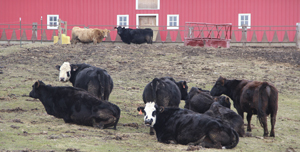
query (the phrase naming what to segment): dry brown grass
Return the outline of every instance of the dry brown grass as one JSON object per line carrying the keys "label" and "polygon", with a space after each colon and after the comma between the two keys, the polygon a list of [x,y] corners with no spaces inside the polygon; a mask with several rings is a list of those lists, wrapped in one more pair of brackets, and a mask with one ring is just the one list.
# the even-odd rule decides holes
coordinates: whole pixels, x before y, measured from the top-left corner
{"label": "dry brown grass", "polygon": [[[142,98],[142,92],[146,84],[156,77],[170,76],[177,80],[186,80],[190,88],[194,86],[209,90],[220,75],[232,79],[245,79],[271,82],[279,89],[279,108],[275,130],[276,138],[262,138],[263,130],[259,125],[255,116],[252,119],[253,137],[240,138],[239,146],[229,151],[281,151],[292,150],[299,151],[300,135],[298,134],[300,121],[299,110],[300,106],[298,97],[300,93],[299,80],[300,71],[299,64],[299,49],[292,47],[277,47],[273,48],[251,47],[233,47],[229,49],[223,49],[160,45],[134,45],[101,43],[97,45],[88,44],[67,45],[27,44],[22,47],[6,45],[0,45],[0,68],[4,74],[0,74],[0,150],[28,150],[63,151],[68,150],[95,151],[184,151],[189,147],[185,145],[162,144],[157,142],[155,136],[148,135],[149,129],[143,125],[143,117],[138,115],[136,108],[143,105]],[[70,85],[72,84],[58,82],[58,72],[54,67],[63,63],[65,61],[72,63],[87,63],[107,70],[113,79],[115,86],[109,100],[121,107],[121,118],[116,131],[110,129],[100,130],[89,127],[70,124],[66,124],[60,119],[47,115],[41,103],[26,96],[31,90],[31,85],[38,79],[55,86]],[[125,125],[137,122],[138,128]],[[219,151],[215,149],[205,149],[205,151]],[[183,100],[180,106],[184,106]]]}

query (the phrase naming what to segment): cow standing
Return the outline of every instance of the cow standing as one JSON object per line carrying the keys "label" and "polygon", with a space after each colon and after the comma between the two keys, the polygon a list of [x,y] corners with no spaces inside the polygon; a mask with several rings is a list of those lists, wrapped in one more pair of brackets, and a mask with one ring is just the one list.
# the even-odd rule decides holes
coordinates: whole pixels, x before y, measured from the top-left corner
{"label": "cow standing", "polygon": [[42,81],[37,81],[32,85],[32,90],[29,94],[30,97],[38,99],[42,102],[47,113],[47,114],[52,115],[58,118],[62,118],[67,123],[72,123],[82,125],[93,126],[101,129],[113,126],[115,130],[120,117],[120,110],[118,106],[114,104],[107,101],[102,101],[92,95],[86,91],[82,89],[73,87],[53,87],[49,85],[45,85]]}
{"label": "cow standing", "polygon": [[196,112],[201,113],[203,113],[207,111],[215,101],[219,103],[223,106],[230,108],[230,104],[231,105],[228,97],[222,96],[211,96],[209,91],[207,90],[202,90],[201,88],[193,87],[192,87],[189,92],[189,99],[187,100],[185,100],[185,104],[184,108],[189,109]]}
{"label": "cow standing", "polygon": [[234,101],[234,106],[237,110],[238,114],[244,119],[244,112],[247,112],[247,119],[248,123],[247,127],[247,131],[251,131],[251,118],[253,114],[257,114],[259,120],[261,125],[264,129],[264,133],[263,136],[268,136],[267,120],[267,116],[271,113],[271,129],[270,136],[275,138],[275,131],[274,131],[278,106],[278,90],[271,84],[267,82],[252,81],[244,80],[229,80],[221,76],[220,76],[211,90],[211,95],[217,96],[218,95],[224,94],[230,97]]}
{"label": "cow standing", "polygon": [[109,74],[108,74],[106,70],[86,64],[71,64],[68,62],[64,62],[61,66],[57,65],[56,68],[60,71],[59,76],[59,81],[64,81],[62,82],[70,81],[74,87],[82,88],[82,89],[86,90],[100,99],[104,100],[108,100],[113,88],[113,81]]}
{"label": "cow standing", "polygon": [[215,103],[212,103],[209,109],[204,114],[208,115],[212,117],[221,119],[222,120],[228,124],[231,127],[238,133],[240,137],[244,137],[245,136],[244,123],[242,117],[232,110],[228,108],[223,106],[219,103],[217,102],[213,102]]}
{"label": "cow standing", "polygon": [[116,30],[117,28],[117,32],[123,42],[128,44],[132,43],[139,44],[146,43],[147,41],[147,44],[152,44],[153,34],[153,30],[149,28],[143,29],[131,29],[129,28],[125,29],[125,27],[117,26],[119,27],[115,27]]}
{"label": "cow standing", "polygon": [[233,148],[237,145],[239,141],[239,137],[235,130],[225,124],[221,120],[213,118],[207,115],[197,113],[187,109],[158,107],[154,102],[149,102],[143,107],[139,107],[138,110],[142,110],[145,115],[144,120],[145,124],[154,128],[156,132],[156,136],[158,141],[164,143],[169,143],[172,141],[179,144],[185,144],[199,145],[208,148],[224,148],[229,149]]}
{"label": "cow standing", "polygon": [[[176,82],[173,78],[169,77],[163,77],[161,78],[155,78],[149,83],[145,86],[143,93],[143,100],[145,104],[149,102],[155,102],[158,106],[169,107],[179,107],[180,101],[181,100],[187,100],[189,97],[187,92],[188,88],[186,81],[182,81]],[[154,135],[154,132],[152,127],[150,127],[150,135]]]}

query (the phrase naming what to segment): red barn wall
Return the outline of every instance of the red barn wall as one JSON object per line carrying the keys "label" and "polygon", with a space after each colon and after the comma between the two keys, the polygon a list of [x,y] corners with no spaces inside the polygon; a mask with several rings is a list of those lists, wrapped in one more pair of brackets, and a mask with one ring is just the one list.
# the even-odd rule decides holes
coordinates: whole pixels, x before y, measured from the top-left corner
{"label": "red barn wall", "polygon": [[[22,24],[29,24],[24,26],[30,29],[33,22],[37,22],[39,26],[41,21],[40,19],[43,15],[43,23],[45,26],[47,15],[52,14],[59,15],[59,18],[68,22],[68,25],[83,25],[87,26],[94,25],[111,25],[104,28],[112,29],[117,23],[117,15],[129,14],[129,25],[136,25],[136,14],[158,14],[159,20],[158,19],[159,26],[167,26],[167,14],[179,14],[179,25],[184,26],[185,22],[230,23],[235,27],[233,27],[233,30],[237,30],[238,20],[238,13],[251,13],[251,29],[249,29],[248,39],[250,42],[252,34],[251,31],[260,30],[254,26],[276,26],[289,25],[293,27],[287,29],[295,30],[295,26],[297,22],[300,22],[300,0],[294,0],[222,0],[160,0],[160,10],[136,10],[136,0],[25,0],[0,0],[0,24],[13,24],[11,23],[19,24],[19,18],[22,17]],[[279,41],[283,40],[284,31],[277,32]],[[260,41],[263,33],[262,31],[255,31],[259,41]],[[295,32],[288,32],[290,41],[293,40]],[[266,34],[270,42],[274,33],[274,32],[270,32]],[[117,33],[116,32],[112,30],[111,35],[113,41]],[[10,39],[12,31],[6,31],[7,38]],[[161,32],[162,40],[165,40],[166,31]],[[47,34],[49,40],[51,39],[52,33],[50,29]],[[30,39],[32,34],[28,30],[26,33],[28,39]],[[236,38],[238,42],[241,38],[241,35],[237,33]],[[176,40],[176,34],[172,33],[172,40]],[[16,34],[19,39],[20,33],[16,29]],[[38,38],[41,34],[38,29]],[[184,27],[180,27],[180,30],[184,30]],[[181,36],[183,36],[183,32],[180,32]],[[14,28],[18,28],[17,24]],[[68,31],[68,35],[70,35],[70,31]]]}

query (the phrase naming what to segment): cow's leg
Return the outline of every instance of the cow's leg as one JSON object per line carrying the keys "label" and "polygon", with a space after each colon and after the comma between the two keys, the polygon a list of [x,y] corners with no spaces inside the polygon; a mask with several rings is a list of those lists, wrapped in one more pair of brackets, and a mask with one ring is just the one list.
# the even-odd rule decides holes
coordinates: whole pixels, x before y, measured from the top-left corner
{"label": "cow's leg", "polygon": [[150,127],[150,135],[154,135],[154,128],[152,127]]}
{"label": "cow's leg", "polygon": [[214,148],[221,149],[222,147],[221,143],[215,140],[216,137],[218,133],[219,132],[210,132],[208,136],[205,137],[203,141],[201,141],[201,143],[199,145],[206,148]]}
{"label": "cow's leg", "polygon": [[275,137],[275,130],[274,132],[276,120],[276,113],[272,113],[271,116],[271,121],[270,119],[271,123],[271,130],[270,135],[271,137]]}
{"label": "cow's leg", "polygon": [[93,119],[93,127],[98,127],[96,128],[104,129],[106,127],[113,126],[114,124],[114,129],[116,129],[116,123],[115,125],[116,121],[116,118],[113,116],[108,117],[110,118],[105,119],[101,118],[99,121],[99,117],[97,120],[97,118]]}
{"label": "cow's leg", "polygon": [[247,114],[247,120],[248,124],[247,125],[247,131],[251,132],[251,123],[252,113],[250,112],[248,113]]}
{"label": "cow's leg", "polygon": [[265,116],[261,118],[260,122],[263,128],[264,128],[264,132],[263,136],[265,137],[268,136],[268,132],[267,123],[267,117],[265,114]]}
{"label": "cow's leg", "polygon": [[108,110],[104,109],[101,109],[103,110],[99,110],[95,115],[94,113],[93,120],[93,126],[99,128],[103,129],[105,127],[114,126],[117,121],[117,118],[112,115]]}

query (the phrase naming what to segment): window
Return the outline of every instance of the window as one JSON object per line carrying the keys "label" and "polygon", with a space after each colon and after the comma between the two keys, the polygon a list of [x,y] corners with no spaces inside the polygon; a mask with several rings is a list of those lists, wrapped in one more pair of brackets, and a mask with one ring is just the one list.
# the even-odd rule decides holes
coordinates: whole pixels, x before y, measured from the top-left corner
{"label": "window", "polygon": [[160,9],[160,0],[136,0],[136,9]]}
{"label": "window", "polygon": [[237,28],[241,29],[242,27],[242,25],[246,24],[248,29],[251,28],[251,14],[239,14],[239,21],[238,25],[239,27]]}
{"label": "window", "polygon": [[58,23],[59,15],[47,15],[47,29],[58,29]]}
{"label": "window", "polygon": [[128,29],[129,21],[129,15],[117,15],[117,25],[120,26],[127,27]]}
{"label": "window", "polygon": [[167,27],[168,25],[167,29],[179,29],[179,15],[167,15]]}

